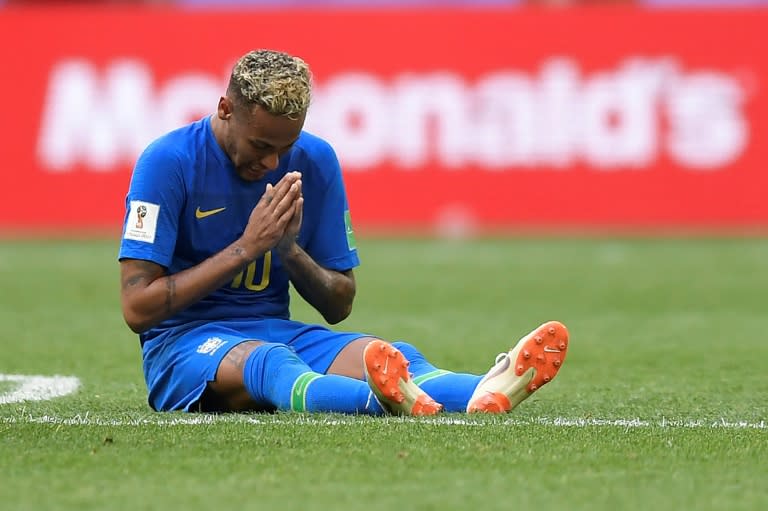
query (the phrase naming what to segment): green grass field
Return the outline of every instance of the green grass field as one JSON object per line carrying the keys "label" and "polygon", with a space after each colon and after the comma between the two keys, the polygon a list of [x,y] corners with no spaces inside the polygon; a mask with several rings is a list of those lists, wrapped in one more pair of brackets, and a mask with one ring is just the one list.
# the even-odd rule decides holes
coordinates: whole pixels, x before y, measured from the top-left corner
{"label": "green grass field", "polygon": [[[557,378],[507,416],[444,415],[439,418],[409,419],[287,414],[210,416],[152,413],[146,404],[137,339],[123,323],[118,306],[117,241],[0,241],[0,323],[2,327],[0,375],[67,376],[80,380],[77,392],[48,400],[11,402],[20,382],[6,376],[0,386],[0,510],[280,509],[459,510],[573,509],[600,510],[760,510],[768,508],[768,307],[768,239],[524,239],[457,241],[370,239],[357,240],[364,265],[358,270],[358,297],[353,315],[339,327],[413,342],[438,366],[458,371],[485,373],[497,354],[541,322],[556,318],[568,325],[572,337],[567,361]],[[295,299],[295,318],[320,322],[319,316]]]}

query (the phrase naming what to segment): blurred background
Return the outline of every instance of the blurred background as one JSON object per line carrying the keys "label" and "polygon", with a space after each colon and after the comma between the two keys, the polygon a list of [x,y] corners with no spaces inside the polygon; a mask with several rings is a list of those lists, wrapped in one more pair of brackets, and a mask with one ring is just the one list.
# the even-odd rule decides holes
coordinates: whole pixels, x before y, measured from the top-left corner
{"label": "blurred background", "polygon": [[356,230],[361,234],[419,234],[460,237],[486,233],[555,232],[671,232],[763,233],[768,224],[768,203],[765,199],[768,163],[768,37],[768,0],[248,0],[42,1],[0,0],[1,90],[5,115],[0,141],[0,234],[120,235],[125,193],[134,159],[149,141],[166,131],[213,112],[236,57],[254,48],[272,48],[293,52],[309,61],[317,85],[306,129],[330,140],[343,165]]}

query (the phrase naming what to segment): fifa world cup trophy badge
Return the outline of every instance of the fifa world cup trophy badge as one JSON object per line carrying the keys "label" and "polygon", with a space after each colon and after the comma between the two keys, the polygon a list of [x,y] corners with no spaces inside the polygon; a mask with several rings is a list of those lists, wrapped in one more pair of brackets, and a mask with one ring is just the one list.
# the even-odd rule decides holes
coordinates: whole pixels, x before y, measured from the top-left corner
{"label": "fifa world cup trophy badge", "polygon": [[137,209],[137,222],[135,226],[138,230],[143,228],[143,219],[147,214],[147,210],[146,206],[142,205],[140,205]]}

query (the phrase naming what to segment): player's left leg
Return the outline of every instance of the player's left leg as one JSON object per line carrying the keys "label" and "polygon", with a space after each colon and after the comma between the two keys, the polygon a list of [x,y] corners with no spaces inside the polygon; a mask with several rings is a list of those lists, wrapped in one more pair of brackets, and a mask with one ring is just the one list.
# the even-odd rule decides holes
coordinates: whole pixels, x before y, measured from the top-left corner
{"label": "player's left leg", "polygon": [[550,321],[541,325],[522,338],[509,352],[500,354],[497,358],[495,364],[478,384],[467,406],[467,412],[486,412],[497,413],[510,411],[544,385],[550,382],[558,372],[564,362],[569,342],[569,332],[561,322]]}
{"label": "player's left leg", "polygon": [[568,344],[568,332],[564,325],[554,320],[543,324],[525,336],[508,352],[499,355],[493,367],[484,375],[457,373],[437,368],[427,361],[423,354],[410,344],[401,341],[392,343],[410,362],[410,369],[414,382],[436,400],[444,405],[446,412],[481,412],[500,413],[510,411],[543,385],[554,379],[565,358]]}

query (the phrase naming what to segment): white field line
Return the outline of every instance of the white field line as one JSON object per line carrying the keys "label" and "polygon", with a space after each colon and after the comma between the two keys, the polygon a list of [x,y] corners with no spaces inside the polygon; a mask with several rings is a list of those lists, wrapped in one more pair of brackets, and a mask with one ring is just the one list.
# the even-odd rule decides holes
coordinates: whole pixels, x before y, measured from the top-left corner
{"label": "white field line", "polygon": [[[242,414],[216,415],[201,414],[181,416],[171,416],[159,413],[136,417],[113,418],[94,416],[89,413],[66,417],[46,415],[35,416],[23,410],[15,415],[0,417],[0,424],[45,424],[83,426],[174,426],[240,423],[262,425],[282,423],[281,415],[268,415],[258,416]],[[724,429],[745,429],[768,430],[768,423],[764,420],[757,422],[727,419],[674,419],[646,420],[638,418],[624,419],[577,418],[555,417],[517,418],[510,417],[492,424],[515,426],[538,425],[542,426],[582,428],[588,427],[643,428]],[[0,405],[29,401],[47,400],[73,393],[79,388],[80,382],[76,377],[59,376],[19,375],[0,374],[0,382],[11,382],[17,384],[12,390],[0,395]],[[399,417],[384,417],[377,419],[386,422],[417,422],[445,426],[458,425],[481,426],[489,424],[484,421],[460,417],[443,416],[427,418]],[[299,419],[298,423],[320,426],[328,426],[353,424],[359,421],[353,416],[331,418],[305,415]]]}
{"label": "white field line", "polygon": [[0,382],[11,382],[15,384],[14,388],[8,392],[0,394],[0,404],[6,404],[27,401],[36,401],[47,400],[66,395],[75,392],[79,387],[80,383],[78,378],[58,375],[50,376],[0,374]]}
{"label": "white field line", "polygon": [[[483,426],[499,424],[513,426],[529,426],[534,425],[554,427],[581,428],[613,428],[634,429],[651,428],[674,429],[733,429],[768,430],[768,421],[762,420],[757,422],[721,419],[673,419],[645,420],[637,418],[625,419],[570,418],[560,417],[511,418],[491,423],[470,418],[450,417],[418,418],[408,417],[383,417],[377,420],[387,422],[432,424],[442,426]],[[227,424],[235,423],[260,425],[277,424],[282,422],[280,415],[257,417],[250,415],[195,415],[170,417],[161,413],[139,417],[108,418],[85,414],[66,417],[47,415],[36,416],[24,412],[15,416],[0,417],[0,423],[11,424],[46,424],[70,426],[177,426]],[[351,416],[329,418],[305,416],[298,423],[319,426],[331,426],[364,423]],[[288,422],[294,423],[294,418]]]}

